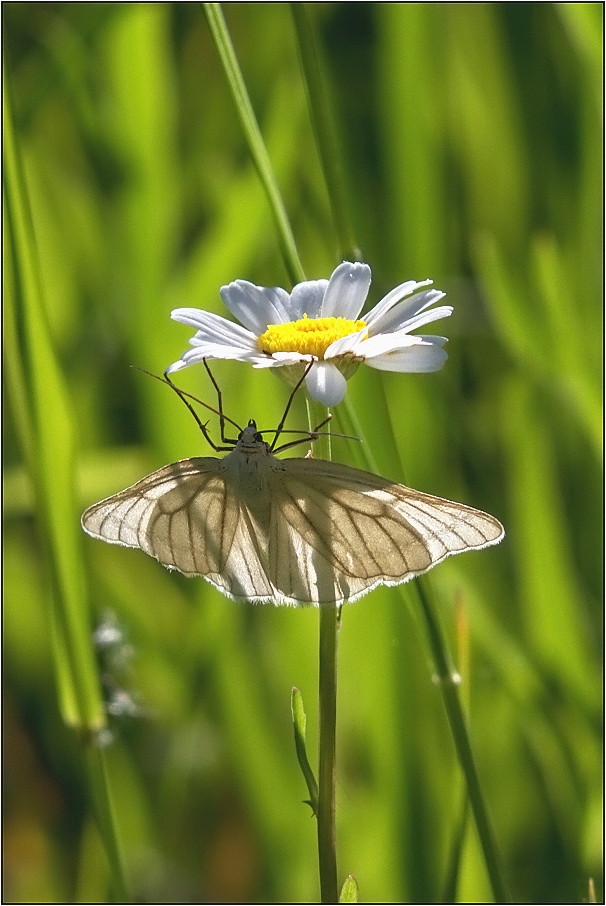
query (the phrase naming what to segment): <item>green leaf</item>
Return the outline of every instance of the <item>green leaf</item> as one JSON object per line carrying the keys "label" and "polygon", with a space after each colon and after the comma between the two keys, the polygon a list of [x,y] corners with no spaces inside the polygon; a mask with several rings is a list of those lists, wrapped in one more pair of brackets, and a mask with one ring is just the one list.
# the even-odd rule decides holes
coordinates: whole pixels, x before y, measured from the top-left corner
{"label": "green leaf", "polygon": [[354,875],[349,875],[344,882],[339,899],[339,903],[358,903],[358,885]]}
{"label": "green leaf", "polygon": [[291,695],[291,708],[297,757],[309,791],[310,797],[309,803],[314,814],[317,815],[318,795],[318,786],[306,752],[306,717],[301,692],[294,686]]}

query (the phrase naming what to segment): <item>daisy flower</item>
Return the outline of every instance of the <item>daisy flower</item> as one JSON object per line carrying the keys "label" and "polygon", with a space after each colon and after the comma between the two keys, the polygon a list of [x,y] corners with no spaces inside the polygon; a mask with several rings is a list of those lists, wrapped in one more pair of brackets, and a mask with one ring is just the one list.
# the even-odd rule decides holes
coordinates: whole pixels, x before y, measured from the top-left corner
{"label": "daisy flower", "polygon": [[279,367],[287,370],[291,379],[299,378],[311,360],[314,364],[305,379],[310,398],[330,407],[335,406],[344,398],[347,380],[362,362],[380,370],[400,372],[432,372],[440,369],[447,357],[444,337],[410,334],[416,328],[451,315],[453,308],[449,306],[429,307],[444,297],[444,293],[435,289],[423,289],[433,281],[408,281],[397,286],[363,317],[359,317],[367,296],[371,280],[371,270],[367,264],[344,262],[335,269],[330,278],[298,283],[289,294],[284,288],[259,287],[245,280],[237,280],[220,289],[222,300],[239,324],[212,313],[193,308],[179,308],[171,312],[172,319],[195,328],[196,334],[189,340],[191,347],[166,370],[173,372],[206,359],[234,359],[250,363],[256,368]]}

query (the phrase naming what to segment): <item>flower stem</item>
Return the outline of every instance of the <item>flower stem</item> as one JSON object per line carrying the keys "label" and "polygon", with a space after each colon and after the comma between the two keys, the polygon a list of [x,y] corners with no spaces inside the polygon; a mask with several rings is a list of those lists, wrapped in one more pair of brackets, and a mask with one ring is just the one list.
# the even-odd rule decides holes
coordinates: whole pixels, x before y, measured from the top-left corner
{"label": "flower stem", "polygon": [[240,121],[252,158],[272,211],[281,245],[285,264],[290,278],[293,283],[304,281],[305,277],[285,208],[238,62],[220,4],[216,3],[203,3],[207,20],[224,69]]}
{"label": "flower stem", "polygon": [[[336,803],[335,792],[336,770],[336,706],[337,684],[337,648],[340,625],[340,608],[329,605],[320,606],[319,675],[319,755],[318,778],[318,848],[321,903],[338,903],[338,891],[336,847]],[[329,410],[307,399],[309,426],[311,430],[327,416]],[[319,458],[331,460],[330,434],[328,430],[316,441],[315,452]]]}
{"label": "flower stem", "polygon": [[[340,622],[337,607],[320,607],[319,725],[318,851],[319,855],[321,898],[323,903],[336,903],[338,898],[336,855],[335,810],[336,699],[337,677],[337,641]],[[204,3],[204,8],[211,32],[223,65],[249,149],[275,218],[286,266],[293,283],[305,280],[305,276],[296,248],[289,222],[237,60],[219,3]],[[319,457],[330,460],[330,436],[327,431],[316,443]],[[308,412],[310,429],[324,420],[326,409],[317,420],[318,407],[309,400]]]}
{"label": "flower stem", "polygon": [[338,892],[336,853],[336,807],[335,798],[337,657],[337,643],[340,624],[340,608],[328,605],[320,607],[319,682],[319,745],[318,846],[321,903],[338,903]]}

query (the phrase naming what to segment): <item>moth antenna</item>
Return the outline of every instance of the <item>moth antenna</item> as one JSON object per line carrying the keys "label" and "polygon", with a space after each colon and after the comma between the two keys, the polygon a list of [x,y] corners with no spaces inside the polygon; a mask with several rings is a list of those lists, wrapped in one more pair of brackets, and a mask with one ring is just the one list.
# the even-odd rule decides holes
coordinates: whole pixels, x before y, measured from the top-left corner
{"label": "moth antenna", "polygon": [[[219,410],[190,393],[176,387],[172,381],[168,377],[166,371],[162,377],[136,365],[132,365],[132,367],[161,382],[169,385],[181,398],[185,402],[182,397],[186,397],[191,400],[204,407],[216,415],[221,416]],[[231,424],[240,432],[242,431],[241,426],[229,417],[224,415],[224,419]],[[231,441],[225,439],[226,443]]]}
{"label": "moth antenna", "polygon": [[[218,415],[221,415],[216,409],[200,400],[196,397],[182,390],[175,385],[166,373],[161,377],[139,366],[135,365],[133,367],[151,377],[170,387],[187,407],[195,420],[207,442],[216,452],[220,452],[232,449],[235,441],[229,447],[222,447],[215,444],[210,435],[207,428],[208,422],[203,423],[189,401],[191,399]],[[234,422],[235,427],[240,431],[240,427]]]}
{"label": "moth antenna", "polygon": [[[327,436],[328,432],[309,431],[283,430],[281,434],[292,433],[301,433],[306,435],[296,440],[291,441],[276,448],[271,452],[277,454],[295,446],[299,445],[308,441],[312,443],[322,436]],[[330,433],[331,438],[342,438],[355,440],[361,442],[361,439],[352,435]],[[259,431],[258,434],[267,433],[266,431]]]}
{"label": "moth antenna", "polygon": [[204,423],[202,422],[192,405],[187,398],[187,394],[175,385],[168,376],[168,374],[164,371],[164,382],[168,384],[174,391],[186,406],[194,418],[205,438],[214,450],[219,453],[223,448],[215,444],[210,435],[207,428],[208,422]]}

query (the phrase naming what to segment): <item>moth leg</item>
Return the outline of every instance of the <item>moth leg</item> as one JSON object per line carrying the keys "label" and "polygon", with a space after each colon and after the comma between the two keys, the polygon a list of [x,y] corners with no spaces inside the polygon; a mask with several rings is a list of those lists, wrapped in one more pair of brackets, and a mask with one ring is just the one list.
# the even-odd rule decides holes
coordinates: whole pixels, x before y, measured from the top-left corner
{"label": "moth leg", "polygon": [[291,392],[281,420],[276,430],[274,438],[270,446],[270,449],[273,453],[278,439],[284,427],[285,422],[293,401],[295,395],[303,383],[307,375],[311,369],[314,363],[313,358],[312,360],[305,369],[302,376],[297,383]]}

